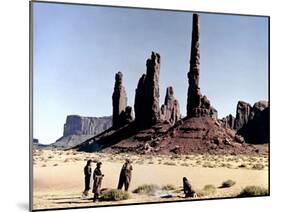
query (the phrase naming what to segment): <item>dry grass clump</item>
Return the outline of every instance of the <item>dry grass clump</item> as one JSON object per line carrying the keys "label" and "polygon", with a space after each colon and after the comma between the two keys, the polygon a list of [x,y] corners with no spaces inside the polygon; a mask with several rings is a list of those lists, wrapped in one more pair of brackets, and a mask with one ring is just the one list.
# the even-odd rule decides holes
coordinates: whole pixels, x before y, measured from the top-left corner
{"label": "dry grass clump", "polygon": [[175,186],[172,184],[167,184],[165,185],[164,185],[160,188],[163,190],[167,191],[172,190],[176,190],[177,189],[176,186]]}
{"label": "dry grass clump", "polygon": [[234,186],[236,183],[236,182],[230,179],[225,181],[224,181],[221,186],[221,188],[226,188]]}
{"label": "dry grass clump", "polygon": [[196,192],[199,197],[208,196],[212,195],[216,193],[216,187],[214,185],[210,184],[206,185],[205,185],[203,189]]}
{"label": "dry grass clump", "polygon": [[162,164],[172,166],[176,166],[176,163],[174,162],[165,162]]}
{"label": "dry grass clump", "polygon": [[53,164],[53,166],[58,166],[57,162],[56,164]]}
{"label": "dry grass clump", "polygon": [[133,189],[133,193],[143,194],[152,195],[158,190],[160,190],[160,187],[158,185],[154,184],[144,184],[138,187],[134,190]]}
{"label": "dry grass clump", "polygon": [[116,189],[111,189],[109,190],[104,192],[101,196],[101,200],[108,201],[114,201],[127,200],[127,199],[131,198],[130,192],[129,194],[128,192]]}
{"label": "dry grass clump", "polygon": [[185,166],[188,167],[190,165],[187,163],[182,163],[181,166]]}
{"label": "dry grass clump", "polygon": [[265,169],[263,168],[266,167],[262,164],[258,163],[259,164],[254,164],[252,167],[252,169],[259,170]]}
{"label": "dry grass clump", "polygon": [[265,188],[258,186],[248,186],[246,187],[245,187],[237,197],[245,197],[260,196],[264,196],[269,195],[268,189],[266,188]]}

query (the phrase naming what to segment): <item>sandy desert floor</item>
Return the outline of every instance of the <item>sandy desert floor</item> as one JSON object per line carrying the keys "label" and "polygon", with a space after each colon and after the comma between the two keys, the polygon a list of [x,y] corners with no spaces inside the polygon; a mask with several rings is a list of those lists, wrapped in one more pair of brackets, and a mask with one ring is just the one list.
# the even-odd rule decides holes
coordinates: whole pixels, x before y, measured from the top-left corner
{"label": "sandy desert floor", "polygon": [[[198,198],[236,197],[244,187],[251,185],[261,186],[267,188],[268,186],[268,158],[265,156],[249,156],[241,155],[237,156],[215,155],[133,155],[124,154],[112,155],[101,153],[85,153],[70,151],[34,150],[33,155],[34,172],[33,179],[33,209],[76,207],[83,207],[105,205],[168,201],[183,200],[192,200],[193,198],[185,199],[182,190],[182,179],[185,175],[189,180],[196,191],[198,191],[208,184],[212,184],[217,188],[215,193],[211,195]],[[153,196],[149,195],[131,194],[131,198],[127,200],[110,202],[104,201],[93,203],[91,198],[87,199],[82,199],[81,197],[84,186],[84,180],[83,169],[88,159],[103,162],[102,171],[105,176],[103,180],[102,188],[116,188],[120,171],[125,158],[130,158],[133,166],[133,175],[129,191],[131,191],[143,184],[156,184],[160,186],[171,184],[176,188],[172,191],[160,191]],[[219,188],[223,182],[230,179],[236,182],[234,186],[227,188]],[[161,198],[161,195],[172,194],[175,196],[171,198]],[[96,167],[93,162],[93,169]]]}

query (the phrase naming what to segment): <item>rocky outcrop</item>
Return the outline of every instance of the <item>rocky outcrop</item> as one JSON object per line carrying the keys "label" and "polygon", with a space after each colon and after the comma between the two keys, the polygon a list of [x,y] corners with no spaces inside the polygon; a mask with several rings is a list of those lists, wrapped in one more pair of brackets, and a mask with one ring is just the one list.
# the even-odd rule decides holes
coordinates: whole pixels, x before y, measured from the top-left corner
{"label": "rocky outcrop", "polygon": [[257,143],[255,144],[268,143],[269,141],[269,113],[269,109],[268,102],[266,101],[260,101],[256,103],[255,103],[253,107],[251,108],[250,113],[248,118],[248,122],[238,129],[237,133],[243,136],[248,143]]}
{"label": "rocky outcrop", "polygon": [[165,102],[164,103],[161,107],[161,120],[169,122],[169,124],[174,125],[181,117],[180,113],[180,109],[179,104],[177,99],[175,99],[174,94],[173,87],[168,87],[166,90]]}
{"label": "rocky outcrop", "polygon": [[244,125],[248,123],[249,118],[251,111],[251,106],[250,104],[243,101],[239,101],[237,105],[236,111],[236,115],[234,129],[237,130],[241,129]]}
{"label": "rocky outcrop", "polygon": [[237,131],[237,135],[243,136],[243,140],[244,138],[247,143],[254,143],[258,144],[263,143],[269,143],[269,106],[267,101],[261,101],[257,102],[252,106],[248,103],[243,101],[239,101],[237,105],[236,114],[236,119],[231,114],[220,120],[220,123],[226,128],[233,129]]}
{"label": "rocky outcrop", "polygon": [[226,128],[234,129],[235,122],[235,118],[236,117],[232,116],[232,114],[229,114],[229,115],[221,119],[221,123],[223,127],[224,126]]}
{"label": "rocky outcrop", "polygon": [[193,18],[192,39],[191,49],[190,64],[190,68],[188,74],[188,78],[189,86],[188,90],[187,107],[187,117],[199,117],[208,116],[217,119],[217,111],[211,106],[210,102],[206,96],[202,96],[199,86],[200,63],[199,37],[199,15],[197,14],[193,14]]}
{"label": "rocky outcrop", "polygon": [[111,127],[112,125],[112,119],[110,116],[104,117],[84,117],[77,115],[71,115],[67,116],[67,117],[65,125],[64,123],[64,127],[63,136],[65,137],[71,135],[95,135]]}
{"label": "rocky outcrop", "polygon": [[143,129],[148,128],[157,123],[160,119],[159,96],[159,86],[160,64],[160,54],[152,52],[151,58],[147,59],[146,64],[146,74],[142,75],[139,81],[136,89],[134,109],[135,109],[135,120],[137,125],[139,129]]}
{"label": "rocky outcrop", "polygon": [[115,129],[119,128],[125,124],[133,119],[131,107],[127,107],[127,97],[126,93],[125,88],[123,85],[123,74],[120,72],[118,72],[115,76],[115,82],[114,91],[112,96],[113,112],[113,117],[112,122],[114,130]]}

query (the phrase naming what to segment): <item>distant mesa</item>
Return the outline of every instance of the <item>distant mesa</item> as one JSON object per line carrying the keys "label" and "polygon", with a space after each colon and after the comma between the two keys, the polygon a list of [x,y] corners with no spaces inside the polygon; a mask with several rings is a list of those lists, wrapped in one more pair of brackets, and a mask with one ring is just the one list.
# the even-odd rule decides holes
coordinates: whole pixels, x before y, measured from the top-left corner
{"label": "distant mesa", "polygon": [[49,145],[50,146],[54,148],[60,148],[65,149],[73,147],[83,142],[89,138],[94,136],[108,129],[112,126],[112,118],[111,116],[99,117],[85,117],[77,115],[68,115],[66,119],[66,124],[65,122],[64,127],[63,136],[54,142],[53,144]]}

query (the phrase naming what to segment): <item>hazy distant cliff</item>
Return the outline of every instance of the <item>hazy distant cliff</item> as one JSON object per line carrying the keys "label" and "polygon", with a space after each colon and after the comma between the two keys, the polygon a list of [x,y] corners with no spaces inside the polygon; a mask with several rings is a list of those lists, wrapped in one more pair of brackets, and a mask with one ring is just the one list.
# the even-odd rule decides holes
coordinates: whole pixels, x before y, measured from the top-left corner
{"label": "hazy distant cliff", "polygon": [[63,136],[76,135],[95,135],[109,128],[112,124],[112,120],[111,116],[105,117],[84,117],[76,115],[70,115],[68,116],[67,117],[66,122],[64,125],[64,129]]}
{"label": "hazy distant cliff", "polygon": [[66,123],[64,125],[63,136],[60,138],[54,143],[51,146],[58,148],[69,148],[71,147],[79,144],[88,138],[98,134],[106,130],[112,126],[112,117],[110,116],[98,117],[84,117],[77,115],[68,115],[66,119]]}

